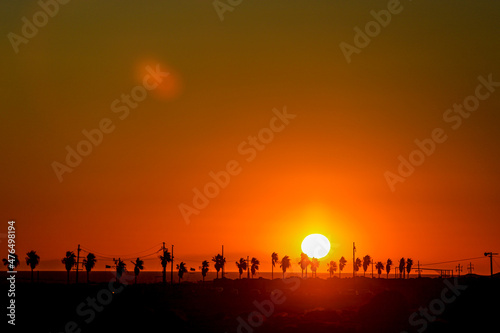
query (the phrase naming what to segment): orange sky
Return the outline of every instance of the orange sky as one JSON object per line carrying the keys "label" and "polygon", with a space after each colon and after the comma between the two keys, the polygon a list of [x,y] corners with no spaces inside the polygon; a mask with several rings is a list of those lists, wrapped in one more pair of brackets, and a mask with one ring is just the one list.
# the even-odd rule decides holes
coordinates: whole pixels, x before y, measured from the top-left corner
{"label": "orange sky", "polygon": [[[271,3],[244,1],[220,20],[210,1],[129,3],[92,1],[68,3],[16,53],[7,37],[0,45],[2,110],[0,114],[2,190],[0,196],[0,218],[6,231],[8,219],[17,220],[17,251],[23,255],[33,248],[41,257],[40,269],[64,269],[59,259],[79,244],[102,253],[122,255],[145,250],[159,243],[175,244],[175,257],[193,267],[217,254],[224,243],[230,271],[239,257],[255,256],[262,261],[262,271],[269,271],[272,251],[298,259],[302,238],[311,233],[325,234],[334,246],[326,260],[351,259],[352,241],[356,242],[360,257],[366,254],[383,261],[404,256],[425,263],[481,256],[485,251],[500,252],[499,120],[500,89],[491,93],[456,131],[443,117],[445,111],[475,92],[480,76],[500,81],[498,34],[499,4],[491,1],[400,2],[403,10],[348,63],[338,45],[342,42],[354,44],[355,28],[374,20],[369,11],[387,9],[387,1],[330,2],[276,1]],[[399,154],[407,158],[417,147],[413,141],[428,139],[435,128],[442,128],[447,137],[404,183],[398,183],[393,193],[383,174],[397,171]],[[192,215],[188,225],[180,212],[179,204],[192,205],[194,192],[213,180],[209,174],[223,170],[233,159],[241,169],[199,215]],[[65,163],[67,145],[75,149],[85,137],[81,131],[98,128],[102,119],[109,119],[113,127],[71,173],[63,173],[61,183],[53,169],[53,162]],[[122,118],[125,111],[115,112],[111,104],[143,83],[147,68],[158,66],[170,75]],[[283,108],[294,116],[251,161],[237,147],[258,135]],[[30,18],[40,9],[35,2],[20,1],[0,5],[2,32],[21,34],[23,16]],[[476,273],[488,274],[487,259],[475,262]],[[160,269],[159,263],[152,262],[146,269]]]}

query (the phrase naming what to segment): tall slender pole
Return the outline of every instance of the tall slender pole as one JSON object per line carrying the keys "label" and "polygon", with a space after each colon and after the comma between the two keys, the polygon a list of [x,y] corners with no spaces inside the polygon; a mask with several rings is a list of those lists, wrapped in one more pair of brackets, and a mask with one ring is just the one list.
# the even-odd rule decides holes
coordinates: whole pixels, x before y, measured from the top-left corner
{"label": "tall slender pole", "polygon": [[251,278],[250,277],[249,262],[249,256],[247,256],[247,279]]}
{"label": "tall slender pole", "polygon": [[173,283],[173,269],[174,253],[174,245],[172,245],[172,249],[171,253],[172,251],[171,260],[172,258],[171,263],[171,286]]}
{"label": "tall slender pole", "polygon": [[[162,254],[163,258],[162,263],[162,280],[163,284],[166,284],[166,263],[167,264],[166,260],[165,246],[165,242],[163,242],[162,249]],[[164,263],[165,265],[163,265]]]}
{"label": "tall slender pole", "polygon": [[471,262],[470,261],[468,268],[469,274],[472,274],[472,272],[474,268]]}
{"label": "tall slender pole", "polygon": [[355,276],[355,253],[356,249],[355,244],[353,241],[353,279]]}
{"label": "tall slender pole", "polygon": [[421,276],[420,265],[418,260],[417,264],[418,278],[422,277]]}
{"label": "tall slender pole", "polygon": [[79,263],[79,257],[81,249],[80,248],[80,244],[78,244],[77,254],[76,271],[76,283],[78,283],[78,279]]}
{"label": "tall slender pole", "polygon": [[224,276],[224,265],[225,267],[224,262],[224,245],[222,245],[222,273],[221,277],[223,280]]}

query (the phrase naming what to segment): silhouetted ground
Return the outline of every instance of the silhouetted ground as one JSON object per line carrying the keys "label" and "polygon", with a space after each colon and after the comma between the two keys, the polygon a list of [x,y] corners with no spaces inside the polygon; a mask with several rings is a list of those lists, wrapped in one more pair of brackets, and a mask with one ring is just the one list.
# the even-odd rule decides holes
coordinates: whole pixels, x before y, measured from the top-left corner
{"label": "silhouetted ground", "polygon": [[[386,332],[434,332],[489,331],[498,326],[496,317],[500,311],[500,278],[472,277],[448,280],[427,278],[402,280],[398,279],[375,279],[359,277],[355,279],[292,279],[217,280],[204,283],[183,283],[179,285],[145,284],[123,286],[122,291],[111,295],[110,288],[119,288],[118,284],[75,285],[18,283],[16,293],[16,329],[25,332],[88,332],[140,332],[157,331],[160,326],[164,332]],[[89,305],[94,297],[105,304],[96,303],[93,311]],[[6,284],[2,281],[2,290],[8,290]],[[97,315],[91,319],[92,311]]]}

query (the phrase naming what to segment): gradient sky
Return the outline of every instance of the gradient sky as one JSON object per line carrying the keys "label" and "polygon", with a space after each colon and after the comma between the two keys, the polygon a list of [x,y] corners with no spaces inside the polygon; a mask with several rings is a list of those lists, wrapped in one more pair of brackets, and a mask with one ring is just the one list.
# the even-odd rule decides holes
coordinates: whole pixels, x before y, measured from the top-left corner
{"label": "gradient sky", "polygon": [[[2,99],[0,117],[1,154],[0,233],[6,233],[8,219],[17,220],[17,251],[22,255],[33,248],[41,257],[40,269],[64,269],[59,259],[79,244],[102,253],[127,254],[145,250],[160,242],[175,244],[175,257],[193,267],[217,254],[224,243],[230,271],[239,257],[255,256],[261,260],[263,271],[270,270],[270,253],[299,258],[301,240],[310,233],[324,233],[334,246],[326,260],[337,260],[343,255],[350,261],[352,242],[356,242],[360,257],[366,254],[384,262],[389,256],[394,261],[403,256],[425,263],[481,256],[486,251],[500,251],[500,131],[500,87],[494,92],[455,131],[443,119],[444,112],[474,93],[480,75],[500,82],[499,43],[500,2],[490,1],[401,1],[402,9],[348,65],[339,45],[342,41],[353,45],[354,29],[374,20],[369,11],[387,9],[387,1],[243,1],[220,20],[211,1],[73,1],[59,7],[59,12],[15,53],[7,33],[21,34],[23,15],[30,20],[40,8],[35,1],[1,2],[0,19],[3,39],[0,45],[0,90]],[[223,170],[231,159],[240,162],[241,173],[231,178],[230,184],[187,224],[178,209],[181,203],[192,205],[193,188],[202,189],[211,179],[208,173]],[[434,128],[442,128],[448,137],[393,193],[384,176],[385,171],[397,172],[399,155],[406,157],[416,148],[414,141],[429,138]],[[59,183],[51,164],[55,161],[64,163],[67,145],[74,148],[84,137],[81,131],[97,128],[102,118],[111,118],[115,129]],[[171,75],[123,120],[111,108],[112,102],[142,82],[146,67],[158,65]],[[237,146],[269,125],[274,109],[284,109],[297,116],[249,163]],[[487,259],[476,262],[476,273],[488,274]],[[146,269],[160,269],[159,262],[151,262]],[[6,252],[5,238],[0,247]]]}

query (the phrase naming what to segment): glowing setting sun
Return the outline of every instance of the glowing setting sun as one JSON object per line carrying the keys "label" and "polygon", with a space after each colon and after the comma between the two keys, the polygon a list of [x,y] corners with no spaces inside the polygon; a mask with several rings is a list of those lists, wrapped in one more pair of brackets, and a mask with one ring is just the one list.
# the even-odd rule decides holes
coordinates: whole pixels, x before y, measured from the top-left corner
{"label": "glowing setting sun", "polygon": [[319,234],[311,234],[306,236],[302,242],[301,246],[302,252],[306,254],[311,258],[315,258],[319,259],[325,257],[330,251],[330,243],[327,237],[323,235]]}

